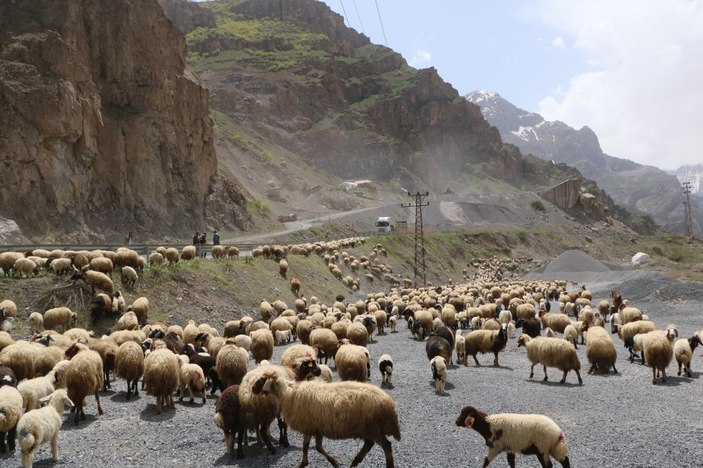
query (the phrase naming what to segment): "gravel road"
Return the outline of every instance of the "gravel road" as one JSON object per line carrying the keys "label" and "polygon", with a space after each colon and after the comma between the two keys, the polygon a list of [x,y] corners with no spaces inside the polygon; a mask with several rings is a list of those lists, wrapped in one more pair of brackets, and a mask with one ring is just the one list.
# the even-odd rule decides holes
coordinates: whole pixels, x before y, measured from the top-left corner
{"label": "gravel road", "polygon": [[[584,346],[579,347],[584,385],[578,385],[575,374],[570,373],[564,386],[557,383],[561,376],[559,370],[549,369],[549,382],[542,382],[540,368],[536,369],[534,380],[528,379],[530,368],[524,349],[517,349],[514,337],[499,358],[501,368],[492,368],[492,355],[480,355],[479,360],[484,366],[453,366],[449,371],[446,395],[436,396],[423,343],[413,340],[403,320],[398,333],[379,336],[368,347],[375,362],[382,353],[390,353],[395,360],[394,387],[388,391],[396,403],[401,425],[402,442],[392,440],[396,467],[481,466],[486,449],[482,438],[472,430],[455,427],[454,422],[461,408],[470,404],[486,412],[522,412],[546,414],[561,426],[569,441],[571,465],[577,467],[677,467],[700,466],[703,450],[700,440],[703,435],[703,381],[700,377],[703,361],[700,348],[694,353],[693,378],[677,377],[675,360],[669,367],[667,384],[652,385],[650,368],[626,360],[627,353],[615,335],[619,375],[588,375]],[[49,446],[42,446],[37,453],[35,466],[106,466],[113,467],[140,466],[179,467],[188,466],[293,467],[301,460],[301,437],[291,430],[291,447],[271,456],[252,440],[245,450],[246,459],[233,461],[226,456],[223,436],[213,423],[215,397],[209,397],[206,404],[176,403],[176,408],[156,415],[154,398],[143,394],[129,402],[125,400],[124,381],[116,381],[111,392],[100,396],[106,414],[97,416],[94,399],[88,399],[86,420],[76,428],[67,412],[59,438],[60,463],[51,464]],[[598,283],[607,286],[594,292],[594,303],[607,297],[611,286],[631,299],[631,304],[644,309],[661,328],[674,322],[684,338],[703,328],[701,313],[702,284],[681,282],[649,274],[641,274],[639,279],[627,273],[625,282]],[[348,466],[361,445],[359,441],[324,441],[325,448],[340,460],[341,466]],[[382,450],[375,446],[361,466],[384,467]],[[311,449],[310,467],[329,466],[324,458]],[[20,456],[0,456],[0,466],[20,466]],[[517,466],[538,466],[535,458],[517,457]],[[380,385],[380,375],[373,365],[371,383]],[[505,456],[501,455],[491,466],[507,466]],[[583,278],[595,272],[572,272],[568,275]],[[275,362],[284,348],[276,348]],[[278,431],[274,424],[272,430],[276,440]],[[541,273],[546,276],[568,272]]]}

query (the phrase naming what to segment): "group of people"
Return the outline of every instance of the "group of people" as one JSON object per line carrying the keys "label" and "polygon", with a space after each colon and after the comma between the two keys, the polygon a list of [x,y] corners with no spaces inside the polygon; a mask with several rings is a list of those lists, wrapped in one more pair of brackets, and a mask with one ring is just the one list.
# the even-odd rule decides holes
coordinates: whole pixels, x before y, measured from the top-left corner
{"label": "group of people", "polygon": [[[196,248],[200,245],[207,245],[207,233],[205,232],[200,233],[196,231],[193,237],[193,244]],[[218,231],[214,229],[213,234],[213,245],[220,245],[220,237]],[[207,253],[203,250],[198,253],[198,256],[205,258]]]}

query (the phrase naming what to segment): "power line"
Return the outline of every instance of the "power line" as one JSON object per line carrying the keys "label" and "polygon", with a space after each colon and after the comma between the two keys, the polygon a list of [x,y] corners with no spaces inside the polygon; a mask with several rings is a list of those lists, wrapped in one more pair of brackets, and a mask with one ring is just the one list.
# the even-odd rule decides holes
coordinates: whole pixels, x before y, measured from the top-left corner
{"label": "power line", "polygon": [[378,2],[379,1],[375,0],[375,3],[379,20],[381,27],[384,39],[384,43],[387,48],[388,46],[385,31],[382,20],[379,7],[378,6]]}
{"label": "power line", "polygon": [[353,0],[353,4],[357,14],[361,27],[363,33],[365,34],[365,32],[362,20],[357,7],[356,2],[357,1]]}
{"label": "power line", "polygon": [[340,2],[345,19],[346,23],[347,23],[348,27],[351,27],[351,24],[348,19],[344,5],[342,0],[340,0]]}

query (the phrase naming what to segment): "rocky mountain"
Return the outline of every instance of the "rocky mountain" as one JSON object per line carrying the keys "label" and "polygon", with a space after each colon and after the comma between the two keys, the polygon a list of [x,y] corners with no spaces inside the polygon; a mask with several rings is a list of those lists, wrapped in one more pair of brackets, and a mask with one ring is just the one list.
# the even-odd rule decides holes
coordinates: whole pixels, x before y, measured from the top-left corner
{"label": "rocky mountain", "polygon": [[[26,238],[47,241],[121,241],[128,230],[134,231],[136,240],[187,236],[206,226],[245,226],[249,219],[244,208],[244,192],[218,174],[212,122],[209,117],[208,92],[186,67],[186,44],[179,30],[166,17],[156,0],[117,2],[110,0],[0,1],[0,156],[4,168],[0,176],[0,214],[11,228],[15,222],[22,234],[10,228],[10,238]],[[227,203],[228,211],[221,211],[220,203]]]}
{"label": "rocky mountain", "polygon": [[[497,130],[485,120],[478,107],[466,101],[431,68],[419,70],[409,66],[402,56],[388,48],[370,43],[369,38],[345,26],[343,18],[316,0],[224,0],[193,4],[184,0],[160,0],[168,16],[183,29],[189,47],[189,65],[209,89],[212,114],[224,150],[217,153],[221,163],[236,169],[247,154],[257,169],[246,163],[244,184],[277,207],[278,202],[296,203],[303,210],[311,204],[302,196],[318,187],[326,187],[324,201],[330,205],[343,205],[342,200],[334,200],[336,183],[343,180],[371,179],[384,186],[415,190],[458,194],[472,191],[525,189],[544,192],[570,178],[580,179],[578,186],[596,193],[599,201],[591,208],[602,215],[613,203],[575,170],[522,155],[514,146],[504,144]],[[209,15],[197,9],[208,10],[214,16],[214,27]],[[311,177],[312,173],[323,173],[323,177]]]}
{"label": "rocky mountain", "polygon": [[[596,134],[587,126],[577,130],[560,121],[548,122],[541,115],[518,108],[494,92],[476,91],[466,96],[467,100],[480,106],[485,118],[499,130],[504,141],[516,145],[523,153],[532,154],[540,158],[570,165],[582,172],[585,177],[592,179],[613,198],[616,203],[634,213],[645,213],[672,230],[682,232],[685,227],[682,190],[678,179],[662,170],[605,154],[601,148]],[[703,204],[695,203],[693,207],[694,224],[698,233],[703,225]]]}

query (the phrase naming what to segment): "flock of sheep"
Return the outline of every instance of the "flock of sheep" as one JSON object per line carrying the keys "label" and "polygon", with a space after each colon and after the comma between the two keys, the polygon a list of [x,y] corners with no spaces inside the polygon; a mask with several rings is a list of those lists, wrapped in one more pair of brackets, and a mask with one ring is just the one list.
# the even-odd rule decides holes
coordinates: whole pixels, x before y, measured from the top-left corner
{"label": "flock of sheep", "polygon": [[[647,316],[617,295],[592,305],[592,294],[584,288],[567,292],[567,281],[499,281],[489,263],[485,264],[470,282],[415,289],[393,275],[393,269],[382,261],[386,252],[377,244],[369,255],[357,259],[346,250],[365,244],[362,238],[290,246],[265,246],[255,249],[254,256],[277,260],[280,274],[287,277],[290,255],[316,255],[326,263],[331,274],[352,291],[359,290],[358,270],[390,284],[388,292],[368,294],[365,299],[347,300],[340,296],[328,301],[303,296],[298,278],[289,279],[296,299],[290,306],[281,300],[261,300],[258,317],[244,316],[227,322],[222,330],[191,320],[182,325],[148,321],[149,300],[142,296],[128,306],[111,281],[116,268],[133,287],[140,272],[150,264],[196,258],[186,247],[175,256],[166,249],[154,253],[147,261],[125,248],[115,252],[56,254],[35,251],[13,260],[0,253],[0,267],[12,275],[22,257],[57,274],[69,274],[99,291],[89,306],[91,316],[115,314],[114,332],[97,339],[91,331],[73,327],[79,314],[63,306],[26,318],[35,333],[28,339],[15,341],[7,331],[0,331],[0,454],[20,446],[24,466],[30,466],[38,446],[51,442],[53,460],[58,461],[58,436],[65,406],[72,409],[76,426],[84,419],[85,398],[94,395],[99,415],[103,413],[99,394],[109,388],[111,374],[127,381],[127,400],[142,390],[156,399],[156,414],[174,407],[173,396],[207,399],[206,392],[221,393],[214,411],[214,424],[223,431],[227,454],[242,458],[250,430],[271,453],[276,452],[269,426],[277,420],[279,447],[288,447],[288,426],[303,436],[301,467],[308,464],[309,441],[335,467],[338,460],[323,449],[323,439],[360,439],[365,442],[351,464],[357,467],[376,443],[383,450],[387,468],[395,465],[390,437],[400,441],[401,433],[396,405],[385,389],[393,388],[393,353],[385,353],[373,364],[368,345],[388,333],[403,333],[423,343],[429,364],[425,372],[436,381],[435,393],[443,394],[454,362],[467,367],[469,354],[479,367],[478,354],[493,354],[493,366],[500,367],[498,357],[512,338],[525,349],[532,379],[535,365],[542,365],[546,381],[548,366],[562,371],[562,384],[571,370],[582,384],[576,345],[585,343],[590,372],[606,373],[615,368],[617,353],[611,335],[616,332],[632,356],[652,367],[653,381],[666,380],[666,368],[675,356],[680,372],[690,373],[691,356],[701,337],[679,338],[675,325],[661,330]],[[557,424],[546,416],[534,414],[487,414],[471,406],[461,409],[455,425],[477,430],[488,446],[484,467],[503,451],[513,467],[516,454],[536,455],[543,466],[551,466],[550,457],[569,467],[567,438]],[[8,299],[0,303],[0,320],[16,318],[17,306]],[[236,257],[239,252],[220,245],[216,258]],[[368,381],[374,366],[382,377],[381,389]],[[275,346],[286,346],[278,363],[271,363]],[[557,303],[560,310],[549,310]]]}

